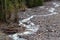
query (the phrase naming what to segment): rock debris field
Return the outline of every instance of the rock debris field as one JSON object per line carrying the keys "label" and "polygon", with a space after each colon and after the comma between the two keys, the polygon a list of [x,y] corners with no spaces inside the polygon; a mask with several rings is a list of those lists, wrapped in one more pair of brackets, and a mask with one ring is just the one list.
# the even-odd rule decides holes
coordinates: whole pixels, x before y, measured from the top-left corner
{"label": "rock debris field", "polygon": [[[43,5],[45,6],[40,6],[32,8],[27,9],[25,12],[20,12],[18,13],[19,19],[19,26],[21,26],[25,28],[26,29],[22,32],[20,32],[13,34],[8,35],[8,37],[12,40],[60,40],[60,2],[47,2]],[[1,38],[1,37],[0,36],[0,38]]]}

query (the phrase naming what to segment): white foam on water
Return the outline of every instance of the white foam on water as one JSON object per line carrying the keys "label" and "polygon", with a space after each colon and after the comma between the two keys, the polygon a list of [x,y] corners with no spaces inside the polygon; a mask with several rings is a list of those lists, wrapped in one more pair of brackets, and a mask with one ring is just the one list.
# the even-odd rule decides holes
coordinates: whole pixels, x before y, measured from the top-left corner
{"label": "white foam on water", "polygon": [[27,21],[28,25],[25,24],[21,22],[19,22],[19,26],[22,25],[24,26],[22,27],[30,28],[31,26],[35,25],[35,24],[31,22],[29,24]]}
{"label": "white foam on water", "polygon": [[16,34],[10,35],[8,36],[14,40],[28,40],[24,38],[19,38],[17,32]]}
{"label": "white foam on water", "polygon": [[58,14],[58,12],[51,12],[53,13],[42,15],[32,15],[35,17],[41,17],[44,16],[42,17],[50,16]]}
{"label": "white foam on water", "polygon": [[55,8],[51,8],[47,11],[52,12],[56,11],[55,10]]}
{"label": "white foam on water", "polygon": [[33,16],[30,16],[30,17],[22,20],[21,22],[26,22],[33,18]]}
{"label": "white foam on water", "polygon": [[44,15],[37,15],[37,17],[44,16],[44,17],[49,16],[55,15],[59,13],[56,12],[52,12],[52,13]]}
{"label": "white foam on water", "polygon": [[31,27],[27,28],[26,29],[24,32],[16,34],[19,35],[28,35],[33,34],[39,30],[38,24],[37,26],[31,26],[33,27],[29,26]]}
{"label": "white foam on water", "polygon": [[[22,23],[27,22],[35,16],[30,16],[29,18],[23,19],[21,22],[19,19],[19,25],[21,25],[21,24],[25,26],[26,26],[26,25]],[[31,22],[32,26],[33,25],[35,24]]]}
{"label": "white foam on water", "polygon": [[34,25],[36,25],[32,22],[29,24]]}
{"label": "white foam on water", "polygon": [[53,2],[53,4],[55,7],[59,7],[60,5],[60,4],[58,4],[55,2]]}
{"label": "white foam on water", "polygon": [[[36,33],[39,28],[40,27],[36,25],[32,22],[29,20],[36,16],[37,15],[33,15],[29,17],[25,19],[24,19],[21,21],[19,21],[19,25],[22,25],[27,28],[25,30],[23,33],[20,34],[24,35],[33,34],[35,31]],[[28,25],[26,24],[24,23],[28,23]]]}
{"label": "white foam on water", "polygon": [[32,34],[34,33],[30,31],[26,31],[22,33],[24,34],[22,35],[27,35]]}
{"label": "white foam on water", "polygon": [[47,14],[47,16],[59,14],[57,12],[53,12],[49,14]]}
{"label": "white foam on water", "polygon": [[36,33],[39,28],[39,26],[37,25],[35,25],[29,28],[26,28],[26,30],[31,31],[34,33],[35,31]]}
{"label": "white foam on water", "polygon": [[18,35],[21,35],[19,36],[24,35],[28,35],[33,34],[38,31],[39,28],[37,24],[37,26],[33,26],[29,25],[31,26],[27,25],[29,28],[25,28],[27,29],[25,31],[21,33],[18,33],[11,35],[8,36],[14,40],[27,40],[23,38],[19,38]]}

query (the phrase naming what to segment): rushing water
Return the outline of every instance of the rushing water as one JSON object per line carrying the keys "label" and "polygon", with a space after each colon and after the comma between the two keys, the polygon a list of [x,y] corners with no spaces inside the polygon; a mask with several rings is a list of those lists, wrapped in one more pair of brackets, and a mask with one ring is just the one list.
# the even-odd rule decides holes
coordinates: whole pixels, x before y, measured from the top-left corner
{"label": "rushing water", "polygon": [[[28,40],[24,38],[19,38],[18,35],[21,35],[19,36],[24,35],[29,35],[33,34],[39,30],[39,25],[37,25],[32,22],[31,23],[31,19],[35,17],[39,17],[44,16],[45,17],[46,16],[50,16],[58,14],[59,13],[54,11],[57,10],[55,8],[58,7],[60,6],[60,4],[58,4],[54,2],[53,3],[54,7],[55,7],[54,9],[53,7],[47,9],[48,11],[49,13],[50,11],[50,14],[38,15],[33,15],[25,19],[21,20],[19,20],[19,25],[24,25],[22,26],[26,28],[24,32],[20,33],[12,34],[14,35],[9,35],[9,37],[10,37],[14,40]],[[44,8],[46,6],[43,6],[39,8]],[[26,25],[26,23],[27,23],[27,24]]]}
{"label": "rushing water", "polygon": [[57,4],[56,2],[53,2],[53,4],[55,7],[59,7],[60,5],[60,3]]}

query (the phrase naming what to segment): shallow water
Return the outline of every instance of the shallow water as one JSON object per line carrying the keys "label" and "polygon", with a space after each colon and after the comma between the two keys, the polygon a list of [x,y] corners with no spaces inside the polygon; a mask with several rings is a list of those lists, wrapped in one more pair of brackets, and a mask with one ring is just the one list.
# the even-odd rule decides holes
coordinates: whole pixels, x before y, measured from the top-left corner
{"label": "shallow water", "polygon": [[[33,34],[39,30],[39,25],[33,24],[35,23],[31,22],[31,19],[35,17],[39,17],[43,16],[43,17],[56,15],[60,13],[56,12],[56,9],[55,8],[58,7],[60,6],[60,4],[58,4],[54,2],[53,3],[54,7],[55,7],[54,9],[53,7],[49,8],[47,8],[48,12],[51,12],[49,14],[39,15],[30,15],[32,16],[29,15],[31,17],[27,17],[26,19],[19,20],[19,25],[23,25],[23,27],[26,27],[25,31],[21,33],[18,33],[11,35],[8,36],[10,37],[14,40],[27,40],[24,38],[19,38],[18,35],[21,35],[19,36],[24,35],[29,35]],[[44,6],[40,7],[40,8],[44,9],[46,7]],[[25,24],[26,23],[28,24]],[[27,15],[27,16],[28,16],[28,15]]]}

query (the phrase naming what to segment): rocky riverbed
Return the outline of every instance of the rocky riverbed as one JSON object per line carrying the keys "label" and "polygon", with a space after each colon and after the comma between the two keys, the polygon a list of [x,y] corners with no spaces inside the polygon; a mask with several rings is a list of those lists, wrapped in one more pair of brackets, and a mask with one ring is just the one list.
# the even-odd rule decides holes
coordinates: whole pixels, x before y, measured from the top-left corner
{"label": "rocky riverbed", "polygon": [[[12,26],[11,28],[12,28],[11,30],[8,30],[11,31],[11,32],[14,31],[14,33],[13,34],[9,34],[7,36],[9,36],[7,38],[9,37],[9,39],[6,40],[9,40],[10,39],[10,40],[60,40],[60,2],[47,2],[44,4],[44,6],[38,6],[38,7],[34,7],[34,8],[28,8],[25,12],[18,12],[18,16],[19,16],[19,24],[14,24],[14,25],[10,24]],[[25,28],[21,30],[16,30],[13,27],[14,26],[15,28],[20,29],[20,28]],[[2,39],[4,38],[1,35]],[[18,27],[16,25],[19,25]],[[21,33],[20,31],[22,31]],[[9,27],[7,28],[8,29]],[[4,29],[4,30],[6,30]],[[3,28],[2,28],[3,29]],[[13,29],[14,29],[14,30]],[[15,30],[15,31],[14,30]],[[8,32],[8,31],[7,31]],[[17,32],[18,31],[18,32]]]}

